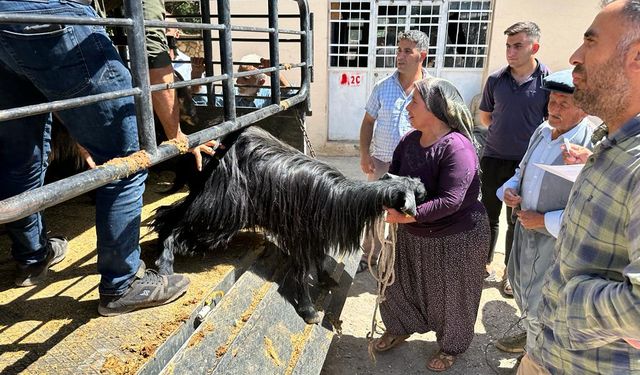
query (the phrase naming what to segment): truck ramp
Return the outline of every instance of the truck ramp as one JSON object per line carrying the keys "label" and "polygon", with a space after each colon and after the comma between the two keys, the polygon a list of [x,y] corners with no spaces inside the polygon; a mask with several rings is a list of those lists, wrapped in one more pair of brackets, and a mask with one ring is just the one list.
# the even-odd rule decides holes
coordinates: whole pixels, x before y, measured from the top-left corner
{"label": "truck ramp", "polygon": [[[189,275],[191,285],[185,296],[171,304],[109,318],[97,314],[99,277],[96,266],[94,206],[87,194],[48,209],[45,213],[49,235],[64,235],[70,240],[67,258],[50,270],[47,284],[19,289],[13,286],[14,263],[10,255],[8,235],[0,229],[0,276],[0,374],[175,374],[216,373],[251,374],[260,372],[268,374],[319,374],[338,320],[359,257],[355,255],[344,259],[327,258],[326,267],[332,271],[335,284],[330,288],[313,288],[317,306],[324,311],[324,321],[318,325],[308,325],[296,314],[287,280],[287,268],[279,250],[260,233],[246,232],[237,236],[228,247],[193,257],[176,257],[175,271]],[[186,192],[169,195],[161,193],[169,188],[172,175],[166,172],[151,172],[148,179],[140,241],[145,262],[152,268],[156,253],[156,236],[148,228],[154,211],[160,206],[170,204],[185,196]]]}

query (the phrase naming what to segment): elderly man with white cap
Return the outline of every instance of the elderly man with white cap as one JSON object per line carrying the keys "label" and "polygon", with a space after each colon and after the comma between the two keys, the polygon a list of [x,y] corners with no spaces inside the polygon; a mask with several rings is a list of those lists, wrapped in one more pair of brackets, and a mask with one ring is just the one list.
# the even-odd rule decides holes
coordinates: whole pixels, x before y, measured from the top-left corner
{"label": "elderly man with white cap", "polygon": [[[241,77],[237,78],[235,87],[236,103],[237,107],[261,108],[271,104],[270,95],[271,97],[271,91],[270,87],[264,87],[267,77],[265,73],[259,73],[254,75]],[[266,68],[270,66],[270,61],[256,54],[244,55],[240,60],[240,64],[238,68],[238,72],[244,72]],[[283,94],[287,96],[288,92],[283,89],[290,86],[290,83],[282,73],[279,75],[280,79],[279,84]],[[222,96],[216,99],[216,106],[223,106],[223,101]]]}
{"label": "elderly man with white cap", "polygon": [[571,69],[552,73],[544,79],[542,88],[550,91],[548,107],[549,118],[533,132],[528,148],[514,176],[505,183],[495,194],[512,209],[517,219],[511,253],[507,268],[515,300],[522,314],[522,318],[526,332],[514,336],[502,338],[496,342],[496,347],[501,350],[516,353],[525,351],[534,357],[535,340],[541,329],[538,313],[542,286],[545,273],[551,266],[554,258],[554,248],[562,217],[573,183],[545,171],[534,164],[563,165],[563,147],[567,142],[591,148],[592,129],[586,113],[576,106],[573,97],[574,86],[572,82]]}

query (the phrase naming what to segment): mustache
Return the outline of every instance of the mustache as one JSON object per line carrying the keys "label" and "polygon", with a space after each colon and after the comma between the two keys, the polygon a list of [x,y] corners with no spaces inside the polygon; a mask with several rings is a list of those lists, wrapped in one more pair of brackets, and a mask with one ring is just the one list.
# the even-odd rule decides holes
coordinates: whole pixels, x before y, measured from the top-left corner
{"label": "mustache", "polygon": [[585,72],[584,66],[582,64],[578,64],[574,66],[573,73],[577,73],[580,74]]}

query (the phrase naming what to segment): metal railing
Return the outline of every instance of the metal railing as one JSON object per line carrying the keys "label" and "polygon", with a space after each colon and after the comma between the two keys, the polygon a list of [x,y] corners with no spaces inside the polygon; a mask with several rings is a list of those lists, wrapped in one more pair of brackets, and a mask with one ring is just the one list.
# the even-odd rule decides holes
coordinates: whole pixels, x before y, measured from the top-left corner
{"label": "metal railing", "polygon": [[[268,0],[269,28],[232,25],[229,0],[217,0],[218,24],[211,24],[209,0],[201,0],[201,15],[202,23],[143,20],[142,0],[124,0],[125,18],[97,18],[0,13],[0,23],[100,25],[126,28],[133,88],[89,96],[62,100],[10,109],[0,110],[0,125],[4,121],[77,107],[105,100],[134,96],[136,108],[140,145],[148,161],[142,165],[123,162],[109,163],[0,201],[0,224],[14,221],[82,194],[116,180],[169,159],[195,146],[220,137],[304,102],[309,110],[309,96],[312,61],[312,37],[310,15],[307,0],[296,0],[300,14],[300,30],[278,29],[278,0]],[[150,92],[196,85],[211,84],[219,81],[223,83],[224,122],[209,127],[188,136],[188,147],[178,147],[176,143],[166,142],[157,146]],[[202,30],[205,62],[205,77],[168,84],[150,85],[145,39],[137,36],[144,35],[145,27],[154,27]],[[269,34],[269,55],[272,67],[237,73],[233,72],[231,31],[263,32]],[[272,72],[271,92],[273,104],[236,118],[234,78]],[[300,90],[295,95],[280,102],[279,71],[285,69],[279,65],[279,34],[294,34],[300,36],[300,62],[286,67],[300,69]],[[214,29],[219,32],[219,44],[222,74],[214,76],[212,64],[212,42],[211,33]],[[208,86],[209,105],[214,105],[212,89]]]}

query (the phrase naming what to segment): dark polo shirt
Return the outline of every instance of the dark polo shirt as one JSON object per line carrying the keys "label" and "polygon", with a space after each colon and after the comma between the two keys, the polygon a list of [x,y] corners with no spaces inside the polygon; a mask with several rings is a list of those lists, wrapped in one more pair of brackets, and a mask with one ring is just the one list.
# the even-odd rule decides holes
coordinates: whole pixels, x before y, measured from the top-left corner
{"label": "dark polo shirt", "polygon": [[538,62],[537,68],[528,80],[519,86],[507,66],[491,74],[487,79],[479,109],[483,111],[492,113],[492,123],[489,129],[483,156],[506,160],[521,160],[528,146],[529,140],[533,132],[547,117],[547,106],[549,95],[548,91],[541,89],[542,81],[551,71],[543,64]]}

